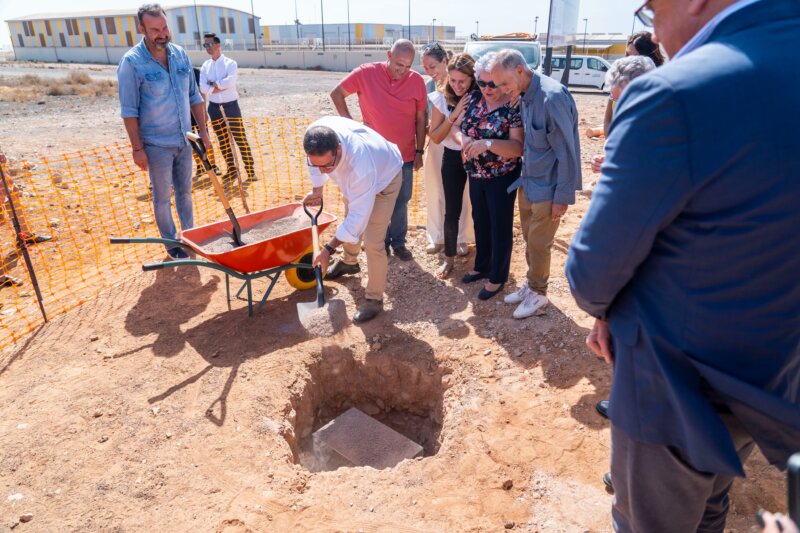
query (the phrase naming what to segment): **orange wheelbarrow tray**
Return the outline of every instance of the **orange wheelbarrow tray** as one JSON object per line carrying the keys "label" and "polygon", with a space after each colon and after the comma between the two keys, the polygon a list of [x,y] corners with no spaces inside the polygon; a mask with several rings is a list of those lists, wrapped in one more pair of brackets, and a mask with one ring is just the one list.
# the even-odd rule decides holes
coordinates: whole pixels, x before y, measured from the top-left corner
{"label": "orange wheelbarrow tray", "polygon": [[[182,231],[181,240],[158,238],[111,238],[111,244],[160,244],[170,247],[180,247],[205,258],[178,260],[143,264],[143,272],[182,266],[197,266],[215,269],[226,274],[226,295],[230,303],[230,276],[245,281],[233,298],[238,298],[243,291],[247,289],[248,312],[252,317],[252,280],[264,277],[271,281],[259,304],[259,310],[262,309],[280,274],[285,271],[287,276],[294,275],[305,288],[315,287],[315,278],[312,267],[312,238],[310,220],[308,227],[249,244],[219,253],[212,253],[204,249],[200,243],[204,243],[224,234],[232,234],[233,226],[229,219]],[[291,203],[237,217],[243,232],[265,222],[296,216],[304,211],[301,203]],[[318,218],[319,231],[323,231],[338,217],[323,211]]]}

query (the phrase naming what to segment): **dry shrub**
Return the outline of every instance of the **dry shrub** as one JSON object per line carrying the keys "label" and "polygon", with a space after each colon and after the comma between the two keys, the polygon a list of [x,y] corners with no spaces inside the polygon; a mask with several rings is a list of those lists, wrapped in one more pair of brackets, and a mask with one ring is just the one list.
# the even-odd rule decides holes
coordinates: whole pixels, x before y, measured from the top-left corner
{"label": "dry shrub", "polygon": [[82,71],[72,71],[67,77],[67,83],[75,85],[88,85],[94,83],[90,75]]}
{"label": "dry shrub", "polygon": [[17,77],[0,77],[0,102],[12,102],[19,103],[37,101],[44,95],[53,96],[76,96],[92,97],[115,96],[117,92],[117,82],[112,80],[94,80],[88,73],[81,71],[72,71],[66,77],[58,79],[45,78],[29,74]]}

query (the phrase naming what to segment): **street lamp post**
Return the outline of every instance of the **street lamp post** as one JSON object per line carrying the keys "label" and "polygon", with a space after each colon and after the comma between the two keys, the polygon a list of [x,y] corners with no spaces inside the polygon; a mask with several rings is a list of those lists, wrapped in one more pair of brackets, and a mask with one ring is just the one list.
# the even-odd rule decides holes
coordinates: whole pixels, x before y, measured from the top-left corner
{"label": "street lamp post", "polygon": [[258,44],[256,30],[256,19],[254,13],[253,0],[250,1],[251,5],[252,25],[253,31],[254,45],[256,52],[258,49]]}
{"label": "street lamp post", "polygon": [[197,4],[196,0],[194,0],[194,12],[196,21],[197,29],[197,37],[198,35],[197,43],[199,46],[202,45],[202,35],[199,23],[199,18],[197,8]]}
{"label": "street lamp post", "polygon": [[635,23],[636,25],[637,16],[634,14],[632,25],[631,34],[632,36],[635,30]]}
{"label": "street lamp post", "polygon": [[537,15],[535,18],[535,22],[534,35],[536,36],[538,32],[538,21],[539,17]]}
{"label": "street lamp post", "polygon": [[435,40],[435,26],[436,18],[433,18],[432,21],[430,36],[430,37],[429,41],[431,42]]}
{"label": "street lamp post", "polygon": [[351,36],[350,21],[349,0],[347,0],[347,16],[348,36],[348,50],[351,50]]}
{"label": "street lamp post", "polygon": [[477,20],[475,21],[476,25],[476,37],[479,37],[479,21]]}
{"label": "street lamp post", "polygon": [[584,54],[588,53],[587,52],[586,45],[587,32],[588,24],[588,17],[584,19],[585,26],[584,30],[583,49]]}
{"label": "street lamp post", "polygon": [[411,0],[408,0],[408,39],[411,40]]}
{"label": "street lamp post", "polygon": [[323,0],[320,0],[321,12],[321,24],[322,42],[322,46],[324,52],[326,49],[325,40],[324,19]]}

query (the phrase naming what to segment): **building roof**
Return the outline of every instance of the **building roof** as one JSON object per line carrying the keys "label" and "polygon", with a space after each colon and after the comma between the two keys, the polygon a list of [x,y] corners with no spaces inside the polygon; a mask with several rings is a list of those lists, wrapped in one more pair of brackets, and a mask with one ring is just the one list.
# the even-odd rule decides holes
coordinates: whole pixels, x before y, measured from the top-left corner
{"label": "building roof", "polygon": [[[105,17],[114,16],[135,16],[138,11],[138,7],[134,8],[122,8],[106,10],[80,11],[66,12],[38,13],[12,19],[7,19],[6,22],[37,20],[54,19],[79,18]],[[167,12],[173,9],[211,7],[221,8],[224,6],[217,6],[209,4],[180,4],[182,5],[162,6]],[[230,10],[250,13],[240,9],[232,8],[226,8]]]}

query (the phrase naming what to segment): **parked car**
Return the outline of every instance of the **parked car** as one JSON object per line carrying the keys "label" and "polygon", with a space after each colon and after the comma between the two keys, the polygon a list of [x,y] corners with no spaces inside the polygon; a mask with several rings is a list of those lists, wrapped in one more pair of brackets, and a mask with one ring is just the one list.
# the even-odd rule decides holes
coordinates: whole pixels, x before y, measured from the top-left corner
{"label": "parked car", "polygon": [[[574,55],[571,58],[569,84],[571,86],[588,86],[597,88],[606,91],[605,82],[606,72],[611,68],[611,64],[603,58],[598,56]],[[566,65],[566,56],[558,55],[554,55],[551,59],[552,68],[550,77],[560,81]]]}
{"label": "parked car", "polygon": [[477,62],[477,59],[489,52],[495,52],[505,49],[515,49],[521,52],[531,69],[535,70],[539,67],[541,62],[540,43],[532,40],[511,40],[485,39],[487,40],[469,41],[465,44],[464,52],[470,54]]}

